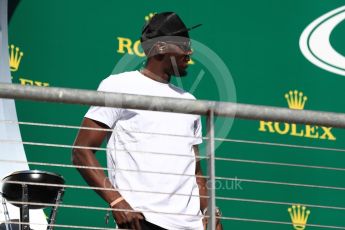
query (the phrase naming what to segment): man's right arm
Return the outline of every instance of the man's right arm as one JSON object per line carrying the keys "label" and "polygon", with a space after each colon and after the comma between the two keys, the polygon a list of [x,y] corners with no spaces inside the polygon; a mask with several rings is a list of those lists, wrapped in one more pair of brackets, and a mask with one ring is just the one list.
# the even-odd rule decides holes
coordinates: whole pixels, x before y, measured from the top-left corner
{"label": "man's right arm", "polygon": [[[106,136],[109,131],[103,130],[80,129],[74,143],[74,147],[72,153],[72,161],[74,165],[81,166],[95,167],[102,168],[95,156],[96,151],[84,147],[96,148],[100,147]],[[109,204],[122,196],[120,193],[116,191],[102,169],[78,168],[78,170],[83,177],[90,186],[100,188],[94,190]],[[140,229],[139,220],[144,218],[141,213],[124,211],[115,211],[113,215],[118,225],[122,228]],[[109,127],[104,124],[85,117],[82,123],[82,127],[86,128],[105,129],[109,129]],[[124,200],[111,207],[117,209],[132,210],[129,204]],[[77,148],[82,147],[84,148]]]}

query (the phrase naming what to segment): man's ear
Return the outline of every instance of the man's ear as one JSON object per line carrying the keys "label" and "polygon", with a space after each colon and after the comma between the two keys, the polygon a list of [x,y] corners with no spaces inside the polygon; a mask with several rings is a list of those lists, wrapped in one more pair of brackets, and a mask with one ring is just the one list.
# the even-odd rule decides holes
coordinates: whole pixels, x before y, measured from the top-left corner
{"label": "man's ear", "polygon": [[153,56],[154,59],[158,61],[162,61],[164,58],[165,54],[161,54],[157,53],[157,54]]}
{"label": "man's ear", "polygon": [[153,50],[153,52],[152,53],[154,58],[158,61],[162,61],[165,55],[166,55],[167,47],[168,49],[167,44],[168,43],[162,42],[158,42],[154,45]]}

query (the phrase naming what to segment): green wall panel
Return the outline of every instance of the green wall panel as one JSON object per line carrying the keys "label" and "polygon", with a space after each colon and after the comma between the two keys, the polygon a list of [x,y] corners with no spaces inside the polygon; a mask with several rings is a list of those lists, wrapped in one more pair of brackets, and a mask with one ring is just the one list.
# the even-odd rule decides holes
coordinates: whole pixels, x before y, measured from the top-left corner
{"label": "green wall panel", "polygon": [[[281,1],[268,0],[256,1],[135,1],[72,1],[22,0],[9,24],[9,41],[24,53],[17,71],[11,71],[14,83],[86,89],[96,89],[100,81],[113,72],[140,68],[145,59],[137,55],[142,50],[135,50],[145,16],[153,12],[176,11],[189,26],[202,22],[203,26],[190,33],[194,43],[194,54],[188,76],[182,79],[174,79],[173,83],[193,93],[199,99],[235,102],[270,106],[289,107],[284,94],[295,89],[307,96],[304,109],[337,112],[344,112],[345,104],[343,100],[345,77],[318,67],[306,59],[300,50],[299,41],[302,32],[313,21],[328,12],[345,5],[344,1],[301,0]],[[293,124],[276,124],[280,131],[272,124],[272,133],[267,125],[260,129],[260,121],[248,121],[217,118],[217,137],[239,140],[341,149],[337,151],[233,142],[217,142],[216,156],[237,159],[345,168],[345,131],[331,128],[328,135],[321,127],[297,125],[294,135]],[[218,180],[217,196],[282,202],[287,204],[270,204],[218,199],[216,204],[222,208],[224,217],[259,219],[291,223],[287,209],[294,203],[310,204],[307,208],[311,213],[307,223],[345,227],[345,210],[312,207],[317,205],[345,207],[345,191],[340,189],[313,188],[241,181],[240,187],[232,187],[233,181]],[[339,187],[345,187],[345,170],[331,170],[230,161],[217,161],[217,176],[234,178]],[[25,101],[16,101],[18,119],[22,121],[72,125],[78,126],[86,110],[86,106],[41,103]],[[73,143],[77,130],[21,125],[23,141],[69,145]],[[64,208],[59,208],[57,224],[65,224],[107,227],[104,222],[105,211]],[[71,164],[71,149],[25,145],[28,161],[64,164]],[[85,205],[106,207],[105,203],[91,190],[67,189],[64,199],[65,204]],[[247,221],[223,220],[225,229],[293,229],[292,225],[251,222]],[[48,166],[30,165],[31,169],[41,169],[61,173],[70,185],[87,185],[75,169]],[[330,43],[340,55],[345,56],[345,20],[335,27],[330,37]],[[130,51],[119,44],[124,40],[132,43]],[[105,167],[105,154],[102,150],[97,156]],[[126,58],[136,64],[122,65]],[[196,83],[197,77],[202,71],[203,78]],[[203,134],[206,134],[205,117]],[[309,225],[306,229],[318,229]],[[205,145],[201,152],[205,155]],[[319,138],[310,138],[318,134]]]}

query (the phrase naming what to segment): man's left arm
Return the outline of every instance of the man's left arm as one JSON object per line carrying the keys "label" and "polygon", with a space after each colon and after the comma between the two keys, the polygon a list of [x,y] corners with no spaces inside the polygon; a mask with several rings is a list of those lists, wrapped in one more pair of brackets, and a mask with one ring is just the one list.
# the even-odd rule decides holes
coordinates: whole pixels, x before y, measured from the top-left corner
{"label": "man's left arm", "polygon": [[[200,161],[199,155],[200,157],[198,145],[194,145],[193,148],[195,154],[196,160],[196,171],[195,169],[196,181],[197,183],[199,188],[200,204],[200,209],[203,215],[205,215],[205,210],[207,210],[208,204],[208,200],[207,198],[208,194],[207,181],[203,174]],[[218,216],[216,223],[216,229],[218,230],[222,230],[223,228],[219,218],[219,213]],[[206,218],[203,219],[204,229],[206,230],[206,226],[208,222]]]}
{"label": "man's left arm", "polygon": [[196,181],[197,183],[199,188],[200,204],[200,209],[202,212],[206,209],[208,205],[208,201],[206,197],[208,195],[207,186],[206,182],[207,182],[205,177],[203,177],[203,174],[200,162],[199,155],[199,150],[198,145],[194,145],[193,147],[196,158],[196,171],[195,169]]}

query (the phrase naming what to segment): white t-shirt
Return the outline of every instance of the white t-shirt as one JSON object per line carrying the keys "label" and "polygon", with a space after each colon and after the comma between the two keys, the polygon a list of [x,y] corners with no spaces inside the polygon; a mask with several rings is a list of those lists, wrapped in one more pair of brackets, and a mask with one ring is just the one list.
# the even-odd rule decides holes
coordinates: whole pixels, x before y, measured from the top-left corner
{"label": "white t-shirt", "polygon": [[[143,213],[147,221],[167,229],[203,229],[200,208],[199,190],[196,182],[195,173],[196,161],[194,157],[193,145],[201,144],[202,140],[200,115],[196,115],[176,113],[147,111],[121,108],[97,107],[91,107],[85,117],[98,121],[114,129],[108,140],[107,162],[108,168],[115,169],[108,172],[111,181],[125,199],[134,209],[145,210]],[[171,84],[160,83],[143,75],[137,70],[116,75],[112,75],[101,82],[98,91],[180,98],[196,100],[194,96]],[[163,214],[163,213],[176,213],[179,215]],[[159,153],[170,154],[165,155]]]}

